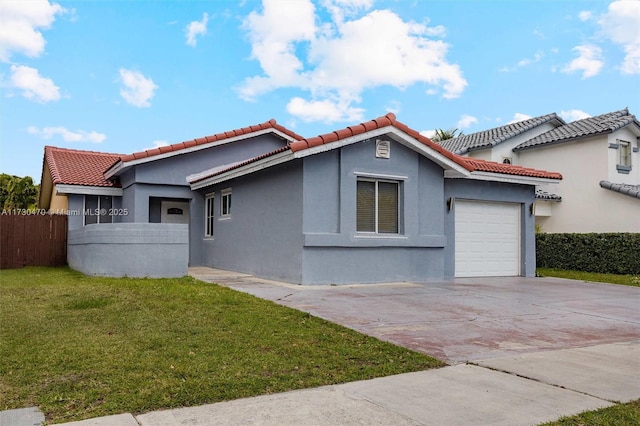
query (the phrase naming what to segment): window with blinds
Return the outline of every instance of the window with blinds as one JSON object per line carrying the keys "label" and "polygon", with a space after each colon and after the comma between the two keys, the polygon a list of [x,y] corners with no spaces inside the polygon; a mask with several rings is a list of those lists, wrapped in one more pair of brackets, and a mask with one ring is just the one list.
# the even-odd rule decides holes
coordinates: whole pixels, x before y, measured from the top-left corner
{"label": "window with blinds", "polygon": [[399,182],[379,180],[359,179],[357,182],[357,227],[356,225],[357,232],[370,233],[395,234],[399,233]]}

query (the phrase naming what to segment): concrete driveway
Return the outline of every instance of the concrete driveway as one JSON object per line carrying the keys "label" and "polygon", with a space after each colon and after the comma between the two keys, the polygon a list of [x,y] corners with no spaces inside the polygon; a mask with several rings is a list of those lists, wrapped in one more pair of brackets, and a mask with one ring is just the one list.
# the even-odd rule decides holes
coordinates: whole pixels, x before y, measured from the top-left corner
{"label": "concrete driveway", "polygon": [[403,283],[376,285],[324,286],[300,286],[258,279],[249,275],[206,268],[190,268],[190,274],[205,281],[214,282],[304,311],[367,334],[435,357],[451,364],[545,351],[585,347],[609,343],[640,340],[640,288],[551,278],[533,278],[513,277],[460,279],[419,283]]}
{"label": "concrete driveway", "polygon": [[310,313],[374,336],[429,354],[456,365],[430,370],[193,407],[157,411],[138,415],[123,414],[69,424],[75,426],[124,426],[243,425],[250,424],[273,425],[395,424],[402,425],[534,425],[561,417],[637,399],[640,391],[640,288],[552,279],[502,278],[453,280],[448,282],[406,283],[379,285],[305,287],[261,280],[248,275],[204,268],[190,268],[190,275],[205,281],[215,282]]}

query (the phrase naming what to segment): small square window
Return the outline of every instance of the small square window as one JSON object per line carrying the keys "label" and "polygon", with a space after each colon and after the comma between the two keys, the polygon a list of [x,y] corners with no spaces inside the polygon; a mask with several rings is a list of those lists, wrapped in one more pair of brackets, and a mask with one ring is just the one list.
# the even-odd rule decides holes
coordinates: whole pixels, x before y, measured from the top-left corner
{"label": "small square window", "polygon": [[223,191],[222,191],[221,195],[220,214],[221,217],[229,217],[231,214],[231,189],[227,189]]}

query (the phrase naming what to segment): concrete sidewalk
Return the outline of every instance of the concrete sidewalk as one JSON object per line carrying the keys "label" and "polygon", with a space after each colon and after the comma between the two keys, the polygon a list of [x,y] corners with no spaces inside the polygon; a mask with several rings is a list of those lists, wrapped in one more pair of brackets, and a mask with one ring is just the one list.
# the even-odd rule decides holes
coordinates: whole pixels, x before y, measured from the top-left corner
{"label": "concrete sidewalk", "polygon": [[[135,416],[128,414],[86,420],[66,424],[76,426],[109,426],[247,425],[389,425],[533,425],[557,419],[563,416],[613,405],[614,401],[627,401],[640,398],[640,383],[637,379],[640,368],[640,342],[603,345],[590,348],[564,350],[482,361],[477,365],[460,365],[357,382],[255,397],[201,406],[151,412]],[[532,379],[515,374],[531,375]]]}

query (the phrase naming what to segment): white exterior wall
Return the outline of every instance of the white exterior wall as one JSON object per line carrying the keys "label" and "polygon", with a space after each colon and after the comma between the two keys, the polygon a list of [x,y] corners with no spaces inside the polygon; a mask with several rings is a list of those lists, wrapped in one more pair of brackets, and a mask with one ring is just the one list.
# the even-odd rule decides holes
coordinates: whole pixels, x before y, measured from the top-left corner
{"label": "white exterior wall", "polygon": [[[562,201],[553,207],[551,216],[537,218],[537,222],[542,228],[543,232],[554,233],[573,232],[577,233],[594,232],[640,232],[640,200],[599,187],[600,180],[609,180],[614,182],[611,177],[611,152],[616,151],[608,148],[610,136],[616,138],[613,134],[526,150],[519,152],[520,165],[563,173],[563,179],[559,184],[540,188],[562,196]],[[617,170],[613,164],[613,171]],[[634,136],[633,140],[638,144]]]}
{"label": "white exterior wall", "polygon": [[607,146],[610,144],[617,144],[619,140],[627,141],[631,143],[632,150],[631,157],[632,170],[627,174],[618,172],[616,168],[619,160],[619,150],[608,148],[608,164],[609,172],[607,180],[613,183],[621,183],[635,185],[640,185],[640,152],[633,152],[633,147],[638,148],[638,141],[636,136],[627,128],[623,128],[609,135]]}
{"label": "white exterior wall", "polygon": [[474,158],[502,163],[504,158],[510,157],[513,165],[520,165],[519,152],[513,152],[512,149],[521,143],[526,141],[557,127],[547,123],[545,123],[510,139],[495,146],[494,147],[475,151],[470,151],[467,155],[472,158]]}

